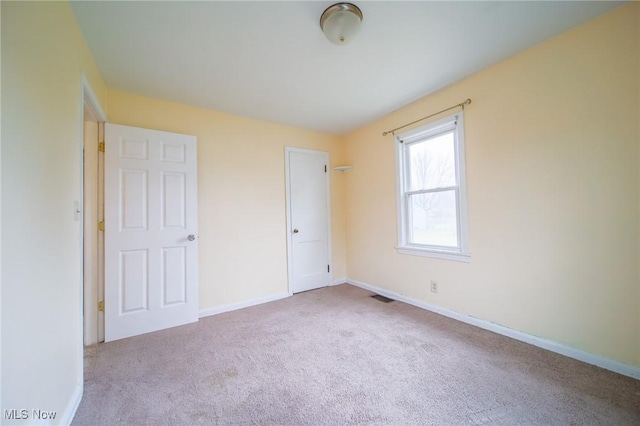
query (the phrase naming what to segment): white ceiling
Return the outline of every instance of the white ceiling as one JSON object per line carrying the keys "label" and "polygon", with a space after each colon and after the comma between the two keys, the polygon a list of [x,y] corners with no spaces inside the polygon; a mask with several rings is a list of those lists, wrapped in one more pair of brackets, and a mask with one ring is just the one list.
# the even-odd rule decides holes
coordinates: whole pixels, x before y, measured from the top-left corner
{"label": "white ceiling", "polygon": [[347,46],[337,46],[330,43],[319,28],[319,17],[333,1],[245,2],[105,2],[71,2],[76,16],[106,82],[110,88],[278,123],[335,134],[348,133],[410,102],[446,86],[618,6],[622,2],[483,2],[444,2],[356,1],[364,16],[360,34]]}

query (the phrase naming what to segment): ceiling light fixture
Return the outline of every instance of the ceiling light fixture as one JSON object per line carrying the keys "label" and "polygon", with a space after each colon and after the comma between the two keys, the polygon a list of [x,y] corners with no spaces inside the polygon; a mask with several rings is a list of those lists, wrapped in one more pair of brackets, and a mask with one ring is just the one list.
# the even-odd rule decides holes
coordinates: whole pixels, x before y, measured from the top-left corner
{"label": "ceiling light fixture", "polygon": [[356,35],[359,30],[363,17],[361,10],[353,4],[349,3],[337,3],[327,8],[320,17],[320,27],[330,41],[335,44],[340,45],[346,44]]}

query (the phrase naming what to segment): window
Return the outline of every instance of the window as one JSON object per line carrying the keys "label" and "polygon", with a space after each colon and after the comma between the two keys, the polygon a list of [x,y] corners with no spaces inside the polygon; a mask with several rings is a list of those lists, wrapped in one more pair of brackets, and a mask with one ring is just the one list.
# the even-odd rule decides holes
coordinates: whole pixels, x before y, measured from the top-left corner
{"label": "window", "polygon": [[468,249],[464,149],[463,112],[453,115],[397,136],[398,206],[398,253],[410,254],[463,261],[470,261]]}

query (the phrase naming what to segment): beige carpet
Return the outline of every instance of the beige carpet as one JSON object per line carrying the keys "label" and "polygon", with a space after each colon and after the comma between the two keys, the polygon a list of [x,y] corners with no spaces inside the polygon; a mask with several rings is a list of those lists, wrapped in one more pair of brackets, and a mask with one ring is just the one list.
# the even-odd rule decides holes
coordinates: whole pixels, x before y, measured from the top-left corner
{"label": "beige carpet", "polygon": [[198,323],[87,348],[84,397],[72,424],[81,425],[147,424],[298,425],[344,424],[415,425],[640,425],[640,381],[625,377],[398,302],[384,303],[370,298],[371,292],[345,285],[308,292],[267,304],[202,319]]}

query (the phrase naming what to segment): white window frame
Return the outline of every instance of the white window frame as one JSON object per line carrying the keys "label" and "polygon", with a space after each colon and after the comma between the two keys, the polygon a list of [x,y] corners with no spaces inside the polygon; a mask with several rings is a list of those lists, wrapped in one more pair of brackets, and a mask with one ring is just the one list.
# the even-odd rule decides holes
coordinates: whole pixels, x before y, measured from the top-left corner
{"label": "white window frame", "polygon": [[[411,130],[396,136],[397,207],[398,244],[397,249],[398,253],[466,262],[470,262],[470,256],[468,240],[468,223],[467,202],[463,112],[461,111],[425,125]],[[456,185],[451,187],[428,190],[423,192],[435,192],[439,190],[455,190],[457,209],[457,216],[458,248],[409,243],[410,222],[408,209],[409,197],[413,192],[407,191],[410,169],[407,163],[407,147],[413,143],[422,141],[452,130],[454,131],[454,147],[456,174]]]}

